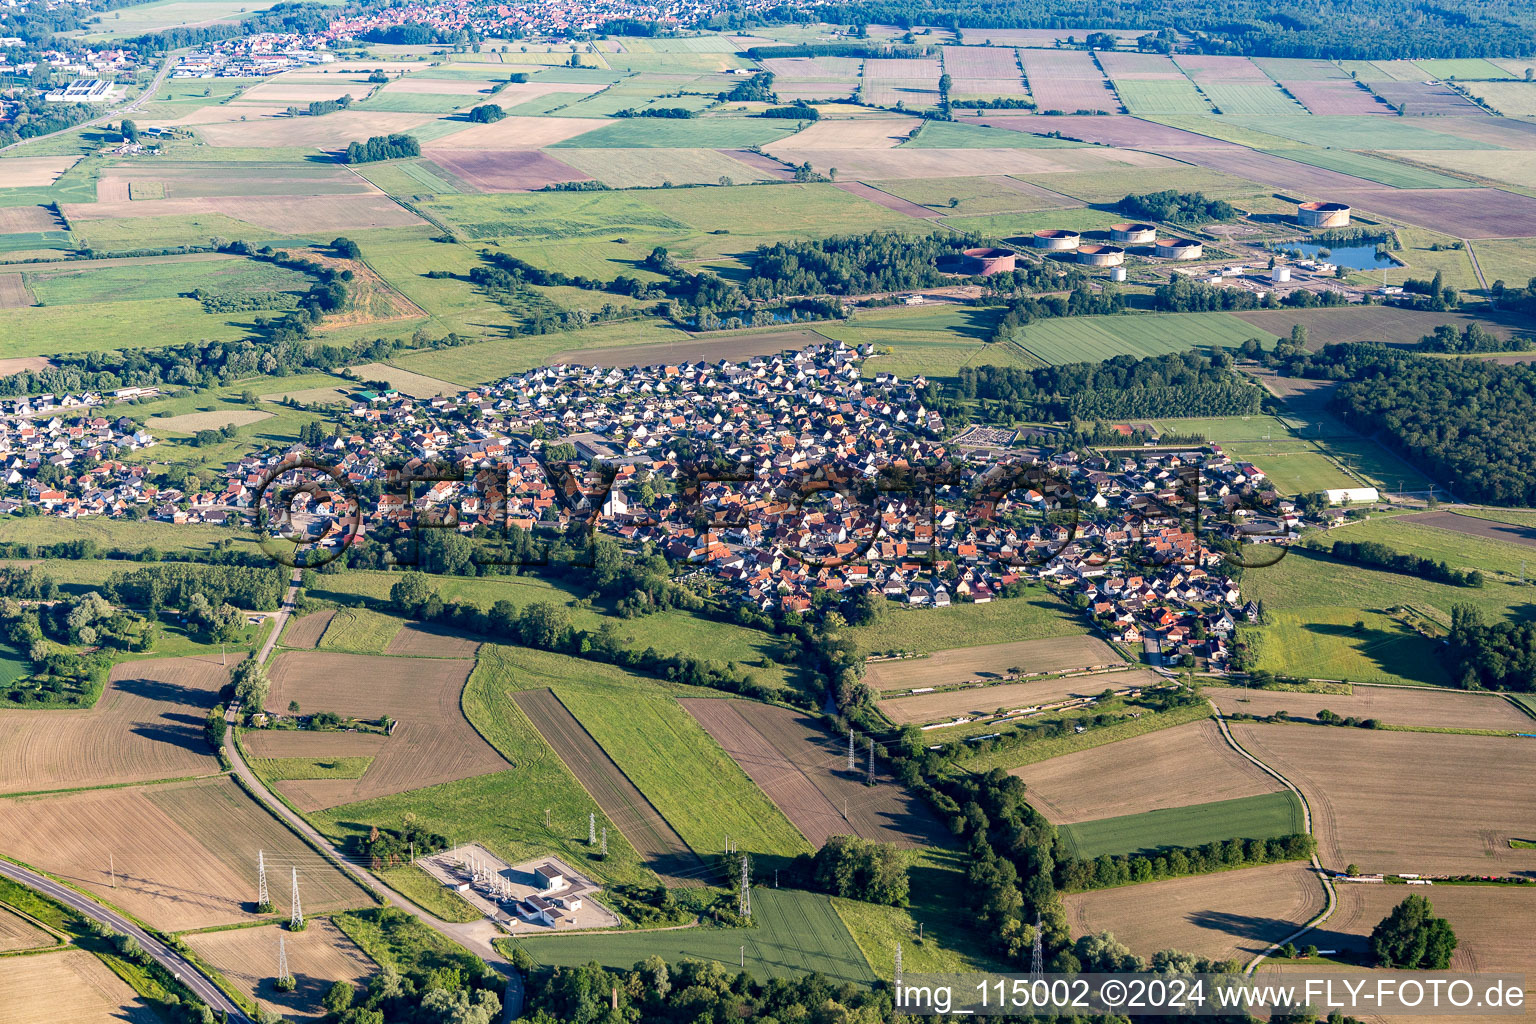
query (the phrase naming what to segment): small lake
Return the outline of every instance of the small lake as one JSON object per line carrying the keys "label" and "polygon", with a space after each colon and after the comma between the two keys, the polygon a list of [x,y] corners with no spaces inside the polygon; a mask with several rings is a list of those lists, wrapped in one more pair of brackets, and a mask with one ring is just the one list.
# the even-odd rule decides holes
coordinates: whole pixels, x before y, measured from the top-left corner
{"label": "small lake", "polygon": [[[1395,263],[1386,254],[1378,254],[1375,243],[1353,246],[1328,246],[1315,243],[1289,242],[1273,247],[1277,250],[1299,250],[1309,258],[1318,258],[1351,270],[1365,270],[1391,266]],[[1319,258],[1318,253],[1326,248],[1331,255]]]}

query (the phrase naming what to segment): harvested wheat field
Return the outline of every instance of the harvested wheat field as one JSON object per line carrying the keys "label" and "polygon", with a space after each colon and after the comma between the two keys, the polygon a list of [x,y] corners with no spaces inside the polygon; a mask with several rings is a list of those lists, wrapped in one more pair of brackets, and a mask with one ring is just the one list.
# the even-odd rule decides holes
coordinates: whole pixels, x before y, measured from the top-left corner
{"label": "harvested wheat field", "polygon": [[295,81],[282,77],[245,89],[233,103],[258,102],[289,104],[304,104],[316,100],[333,100],[349,94],[359,101],[374,86],[344,79]]}
{"label": "harvested wheat field", "polygon": [[66,1021],[70,1024],[159,1024],[160,1018],[134,991],[95,956],[81,949],[62,952],[7,959],[0,978],[0,1024],[34,1024],[43,1020]]}
{"label": "harvested wheat field", "polygon": [[[157,200],[152,207],[155,216],[195,215],[213,213],[222,214],[276,232],[311,232],[388,227],[418,226],[425,223],[380,193],[354,195],[316,196],[202,197]],[[143,216],[146,208],[142,202],[70,204],[64,208],[72,221],[91,221]]]}
{"label": "harvested wheat field", "polygon": [[1078,822],[1269,793],[1284,788],[1278,781],[1240,756],[1225,743],[1214,721],[1202,720],[1062,756],[1010,771],[1027,783],[1030,803],[1055,823]]}
{"label": "harvested wheat field", "polygon": [[783,147],[804,150],[892,149],[904,141],[921,122],[918,118],[879,118],[863,120],[825,120],[816,122],[792,136],[793,145]]}
{"label": "harvested wheat field", "polygon": [[[290,870],[297,868],[303,905],[311,914],[365,904],[368,898],[356,884],[311,849],[227,777],[185,782],[0,800],[0,834],[7,835],[7,854],[100,895],[155,928],[172,931],[252,921],[258,850],[263,853],[278,904],[288,903]],[[109,865],[115,863],[115,889]]]}
{"label": "harvested wheat field", "polygon": [[287,647],[311,650],[316,648],[323,633],[336,613],[333,609],[309,614],[290,620],[286,631],[281,640],[282,644]]}
{"label": "harvested wheat field", "polygon": [[17,373],[45,369],[54,365],[49,357],[43,356],[30,356],[28,357],[15,357],[8,359],[0,359],[0,376],[6,376]]}
{"label": "harvested wheat field", "polygon": [[0,161],[0,177],[4,178],[7,187],[45,187],[53,184],[56,179],[81,159],[77,156],[48,156],[11,158]]}
{"label": "harvested wheat field", "polygon": [[434,148],[425,152],[432,162],[474,188],[484,192],[524,191],[542,188],[549,184],[590,179],[590,175],[566,162],[558,160],[539,150],[501,151],[478,149],[455,150]]}
{"label": "harvested wheat field", "polygon": [[1536,741],[1513,738],[1238,723],[1232,726],[1233,735],[1249,751],[1299,786],[1310,805],[1320,861],[1327,868],[1340,870],[1353,861],[1366,872],[1413,873],[1508,873],[1536,869],[1536,850],[1509,849],[1509,838],[1536,838],[1536,802],[1530,799],[1529,780],[1536,775]]}
{"label": "harvested wheat field", "polygon": [[391,639],[385,651],[390,655],[441,658],[473,658],[479,647],[478,641],[435,625],[408,621]]}
{"label": "harvested wheat field", "polygon": [[383,363],[368,363],[350,367],[350,372],[357,374],[361,379],[386,381],[391,387],[413,398],[428,398],[436,396],[454,394],[461,390],[461,386]]}
{"label": "harvested wheat field", "polygon": [[[262,1005],[288,1018],[317,1019],[327,1015],[321,1000],[332,985],[340,980],[360,985],[378,971],[377,965],[329,920],[317,918],[303,932],[291,933],[277,925],[198,934],[186,937],[189,945],[201,957],[219,971],[242,992],[259,1000]],[[279,936],[284,940],[289,969],[297,984],[293,992],[279,992],[274,986],[277,969]]]}
{"label": "harvested wheat field", "polygon": [[875,788],[865,786],[866,767],[848,772],[845,744],[819,728],[813,718],[796,711],[748,701],[706,698],[684,698],[679,701],[815,847],[821,846],[829,836],[855,834],[867,839],[904,846],[948,845],[947,834],[931,811],[877,766]]}
{"label": "harvested wheat field", "polygon": [[1355,685],[1351,694],[1343,695],[1229,688],[1206,688],[1203,692],[1225,714],[1270,715],[1283,711],[1292,717],[1314,719],[1323,708],[1344,717],[1373,718],[1384,724],[1445,728],[1503,730],[1518,732],[1536,731],[1536,723],[1499,694],[1397,687],[1374,687]]}
{"label": "harvested wheat field", "polygon": [[244,750],[252,759],[283,758],[328,759],[359,757],[374,758],[392,739],[377,732],[293,730],[249,730],[242,734],[241,742]]}
{"label": "harvested wheat field", "polygon": [[53,211],[43,206],[16,206],[14,207],[0,207],[0,234],[64,230],[65,226]]}
{"label": "harvested wheat field", "polygon": [[258,148],[279,147],[317,147],[327,149],[343,149],[352,141],[409,130],[437,118],[435,114],[387,112],[355,109],[330,114],[323,117],[277,117],[251,121],[202,125],[197,131],[209,145]]}
{"label": "harvested wheat field", "polygon": [[[272,666],[271,706],[282,707],[296,699],[305,710],[328,710],[344,716],[375,720],[386,714],[399,723],[361,779],[290,780],[277,785],[286,797],[302,810],[311,811],[504,770],[511,766],[471,727],[460,709],[460,697],[473,661],[409,659],[321,652],[293,652],[281,653]],[[334,753],[328,749],[316,749],[315,754]]]}
{"label": "harvested wheat field", "polygon": [[869,662],[865,675],[866,685],[883,692],[925,686],[939,686],[979,680],[999,681],[1007,677],[1010,669],[1017,668],[1027,675],[1099,668],[1122,663],[1122,659],[1104,642],[1088,635],[1063,637],[985,645],[936,651],[926,657]]}
{"label": "harvested wheat field", "polygon": [[55,937],[42,928],[4,906],[0,904],[0,953],[7,953],[19,950],[33,949],[51,946],[56,943]]}
{"label": "harvested wheat field", "polygon": [[517,691],[512,698],[591,796],[651,869],[669,886],[694,886],[705,873],[704,863],[578,721],[550,689]]}
{"label": "harvested wheat field", "polygon": [[1322,910],[1326,902],[1323,890],[1310,865],[1300,862],[1256,867],[1068,895],[1062,899],[1073,938],[1108,930],[1140,956],[1149,957],[1160,950],[1173,949],[1209,958],[1246,960],[1292,932]]}
{"label": "harvested wheat field", "polygon": [[90,710],[0,710],[0,793],[34,792],[79,786],[144,781],[217,772],[218,766],[203,736],[203,722],[228,676],[216,657],[189,657],[129,662],[116,666],[98,704]]}
{"label": "harvested wheat field", "polygon": [[0,309],[25,307],[33,305],[35,301],[26,284],[21,274],[13,273],[0,274]]}
{"label": "harvested wheat field", "polygon": [[513,115],[491,123],[472,126],[434,141],[434,148],[512,150],[536,149],[572,138],[611,122],[607,119],[581,118],[530,117]]}
{"label": "harvested wheat field", "polygon": [[191,434],[204,429],[219,429],[227,425],[246,426],[270,418],[272,413],[259,410],[239,409],[190,413],[164,418],[154,419],[153,425],[177,432]]}
{"label": "harvested wheat field", "polygon": [[917,724],[952,720],[962,717],[990,717],[1002,709],[1009,711],[1085,696],[1095,696],[1107,689],[1121,691],[1162,681],[1151,670],[1137,670],[1089,674],[1002,685],[982,686],[936,693],[886,699],[879,702],[878,708],[896,725]]}

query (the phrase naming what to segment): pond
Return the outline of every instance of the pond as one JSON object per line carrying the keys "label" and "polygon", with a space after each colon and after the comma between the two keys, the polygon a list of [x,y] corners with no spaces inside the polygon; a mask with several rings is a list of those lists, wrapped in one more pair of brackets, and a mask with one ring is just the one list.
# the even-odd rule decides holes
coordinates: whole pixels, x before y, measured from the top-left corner
{"label": "pond", "polygon": [[[1307,258],[1319,258],[1351,270],[1367,270],[1396,265],[1384,252],[1379,254],[1374,243],[1354,246],[1332,246],[1303,242],[1288,242],[1274,247],[1277,251],[1300,250]],[[1318,257],[1318,253],[1326,249],[1330,254],[1325,257]]]}

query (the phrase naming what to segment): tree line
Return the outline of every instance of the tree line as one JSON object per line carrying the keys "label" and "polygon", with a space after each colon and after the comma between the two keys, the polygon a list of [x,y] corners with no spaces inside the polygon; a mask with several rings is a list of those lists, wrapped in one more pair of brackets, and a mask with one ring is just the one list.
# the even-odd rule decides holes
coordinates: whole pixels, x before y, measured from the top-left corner
{"label": "tree line", "polygon": [[1399,552],[1382,543],[1371,541],[1341,541],[1334,542],[1329,552],[1339,560],[1419,577],[1430,581],[1465,587],[1479,587],[1484,585],[1484,575],[1478,570],[1463,571],[1452,568],[1445,561]]}
{"label": "tree line", "polygon": [[1503,621],[1487,624],[1478,608],[1468,605],[1457,605],[1452,610],[1452,622],[1447,639],[1447,653],[1452,677],[1461,688],[1471,690],[1482,689],[1529,692],[1536,688],[1536,623],[1525,621]]}
{"label": "tree line", "polygon": [[348,146],[343,157],[344,163],[353,164],[397,159],[420,156],[420,142],[413,136],[402,133],[392,133],[382,136],[373,136],[365,142],[352,141]]}

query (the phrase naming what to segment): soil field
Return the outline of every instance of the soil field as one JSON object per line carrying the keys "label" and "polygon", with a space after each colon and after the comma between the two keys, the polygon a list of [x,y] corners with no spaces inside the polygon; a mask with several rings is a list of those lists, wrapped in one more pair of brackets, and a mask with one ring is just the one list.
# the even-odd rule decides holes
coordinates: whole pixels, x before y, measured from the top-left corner
{"label": "soil field", "polygon": [[1030,91],[1041,111],[1060,110],[1068,114],[1081,110],[1101,110],[1113,113],[1119,111],[1120,104],[1089,53],[1075,50],[1049,51],[1022,50],[1019,54]]}
{"label": "soil field", "polygon": [[436,118],[433,113],[385,112],[357,110],[347,110],[320,117],[278,117],[249,121],[202,125],[196,130],[210,146],[252,148],[309,147],[342,150],[352,141],[393,133],[405,133]]}
{"label": "soil field", "polygon": [[1082,635],[941,650],[923,658],[871,662],[864,677],[868,686],[880,691],[904,690],[919,686],[940,686],[980,679],[996,681],[1003,679],[1009,668],[1018,667],[1026,673],[1052,673],[1117,665],[1122,661],[1110,647],[1094,637]]}
{"label": "soil field", "polygon": [[893,211],[921,219],[938,219],[945,215],[941,212],[924,207],[861,182],[842,182],[834,186],[841,190],[868,200]]}
{"label": "soil field", "polygon": [[1406,81],[1402,82],[1374,82],[1371,87],[1374,92],[1409,116],[1436,115],[1474,115],[1482,112],[1476,105],[1449,87],[1441,84],[1431,84],[1421,81]]}
{"label": "soil field", "polygon": [[248,730],[243,733],[241,739],[244,750],[255,760],[276,759],[320,761],[325,759],[374,758],[392,739],[379,733],[347,731],[334,732],[286,730]]}
{"label": "soil field", "polygon": [[55,945],[55,939],[51,934],[33,924],[23,917],[0,905],[0,953],[7,953],[25,949],[33,949]]}
{"label": "soil field", "polygon": [[299,809],[311,811],[505,770],[511,766],[469,725],[460,708],[460,695],[474,663],[466,660],[420,660],[322,652],[285,652],[273,662],[270,706],[282,708],[295,699],[307,711],[331,710],[345,717],[374,719],[387,714],[399,724],[362,779],[305,780],[281,783],[279,788]]}
{"label": "soil field", "polygon": [[262,421],[271,417],[272,413],[259,410],[233,410],[190,413],[169,417],[153,419],[153,426],[160,427],[176,432],[192,434],[205,429],[217,430],[227,425],[245,426]]}
{"label": "soil field", "polygon": [[[191,935],[186,940],[195,952],[229,979],[239,990],[273,1011],[291,1019],[319,1019],[328,1013],[320,1000],[338,980],[361,985],[379,968],[328,919],[314,919],[303,932],[291,933],[277,925]],[[279,937],[283,938],[290,972],[297,983],[293,992],[279,992],[275,987]]]}
{"label": "soil field", "polygon": [[591,176],[540,151],[501,152],[481,149],[430,149],[426,154],[432,161],[473,187],[484,192],[528,191],[558,182],[591,180]]}
{"label": "soil field", "polygon": [[54,365],[49,358],[42,356],[31,356],[29,357],[18,357],[7,359],[0,359],[0,376],[7,376],[13,374],[44,369]]}
{"label": "soil field", "polygon": [[1214,82],[1270,84],[1273,80],[1247,57],[1192,54],[1180,54],[1175,59],[1177,66],[1192,79],[1202,85]]}
{"label": "soil field", "polygon": [[42,1020],[67,1021],[71,1024],[159,1024],[161,1018],[101,960],[82,950],[71,950],[59,953],[6,959],[0,991],[0,1024],[34,1024]]}
{"label": "soil field", "polygon": [[79,156],[41,156],[10,158],[0,162],[6,187],[45,187],[53,184],[57,178],[79,161]]}
{"label": "soil field", "polygon": [[783,142],[782,147],[803,150],[892,149],[899,145],[922,121],[915,118],[890,117],[855,121],[818,121]]}
{"label": "soil field", "polygon": [[1106,689],[1122,690],[1158,681],[1158,677],[1146,669],[1119,672],[1099,673],[1011,684],[982,686],[938,693],[899,697],[880,701],[878,707],[894,724],[901,725],[946,721],[963,716],[991,716],[999,707],[1010,710],[1055,702],[1073,697],[1098,695]]}
{"label": "soil field", "polygon": [[985,117],[973,122],[993,127],[1038,134],[1060,131],[1064,136],[1119,147],[1147,147],[1162,150],[1237,148],[1212,138],[1177,128],[1123,115],[1093,116],[1064,116],[1018,115],[1004,113]]}
{"label": "soil field", "polygon": [[256,895],[256,859],[262,850],[276,904],[287,905],[291,870],[297,868],[304,910],[316,913],[367,903],[367,895],[339,870],[320,857],[227,777],[188,782],[0,800],[0,832],[8,836],[6,853],[98,894],[157,929],[173,931],[250,921]]}
{"label": "soil field", "polygon": [[865,786],[866,768],[848,772],[845,745],[819,729],[805,714],[758,703],[725,699],[689,698],[679,701],[817,848],[831,835],[856,834],[864,838],[903,846],[946,845],[947,838],[935,815],[877,766],[877,787]]}
{"label": "soil field", "polygon": [[1475,239],[1536,236],[1536,198],[1494,189],[1445,189],[1341,190],[1333,198],[1364,210],[1425,227],[1461,238]]}
{"label": "soil field", "polygon": [[1143,958],[1167,948],[1216,959],[1246,959],[1288,934],[1322,909],[1325,895],[1309,864],[1290,863],[1264,866],[1069,895],[1063,900],[1072,937],[1108,931]]}
{"label": "soil field", "polygon": [[247,161],[220,163],[202,161],[156,162],[149,165],[135,163],[107,168],[98,181],[98,201],[108,201],[104,189],[129,181],[135,191],[146,184],[158,186],[161,194],[156,198],[203,198],[221,196],[376,194],[376,189],[345,166],[326,163],[304,164],[276,161],[263,162]]}
{"label": "soil field", "polygon": [[518,692],[513,699],[623,835],[664,883],[673,886],[699,885],[707,867],[549,689]]}
{"label": "soil field", "polygon": [[18,206],[14,207],[0,207],[0,234],[62,230],[64,226],[57,216],[48,208],[41,206]]}
{"label": "soil field", "polygon": [[1227,147],[1180,151],[1177,155],[1190,163],[1231,174],[1277,188],[1300,190],[1310,195],[1322,195],[1348,189],[1364,189],[1379,188],[1378,183],[1353,176],[1268,154],[1237,147]]}
{"label": "soil field", "polygon": [[1536,528],[1514,525],[1446,511],[1437,511],[1415,516],[1413,522],[1420,525],[1432,526],[1471,536],[1506,541],[1536,548]]}
{"label": "soil field", "polygon": [[411,397],[421,399],[454,394],[462,390],[459,386],[433,377],[401,369],[385,363],[369,363],[354,366],[349,369],[365,380],[384,380],[393,388]]}
{"label": "soil field", "polygon": [[281,640],[283,646],[312,650],[317,646],[322,635],[336,612],[332,610],[312,613],[291,621],[286,633]]}
{"label": "soil field", "polygon": [[221,197],[159,200],[149,204],[139,202],[80,204],[67,205],[65,209],[72,222],[91,222],[128,218],[220,214],[283,234],[315,234],[337,230],[421,226],[422,221],[381,194],[344,196],[321,196]]}
{"label": "soil field", "polygon": [[822,173],[837,166],[840,177],[868,180],[943,177],[962,167],[968,175],[1010,174],[1027,178],[1076,172],[1113,172],[1124,175],[1142,168],[1170,169],[1180,166],[1157,154],[1093,147],[1034,149],[930,149],[903,147],[892,150],[870,149],[838,149],[804,150],[795,147],[796,136],[766,148],[775,156],[793,163],[808,161]]}
{"label": "soil field", "polygon": [[34,305],[35,299],[28,289],[22,275],[18,273],[0,274],[0,309],[11,308],[19,308]]}
{"label": "soil field", "polygon": [[1054,823],[1085,821],[1268,793],[1283,789],[1279,782],[1237,754],[1224,742],[1214,721],[1204,720],[1061,756],[1010,771],[1027,783],[1030,802]]}
{"label": "soil field", "polygon": [[126,662],[115,667],[98,705],[88,710],[0,710],[0,792],[34,792],[85,785],[100,785],[196,775],[217,771],[217,765],[203,737],[203,720],[229,677],[216,656]]}
{"label": "soil field", "polygon": [[1414,345],[1440,325],[1450,325],[1459,330],[1474,322],[1501,338],[1511,337],[1518,331],[1523,334],[1530,330],[1518,324],[1463,314],[1420,311],[1373,305],[1287,311],[1237,311],[1234,316],[1271,334],[1286,335],[1294,324],[1300,323],[1308,329],[1308,350],[1317,351],[1330,344],[1359,341],[1375,341],[1390,344]]}
{"label": "soil field", "polygon": [[1281,711],[1298,718],[1313,718],[1324,708],[1344,717],[1373,718],[1384,724],[1439,728],[1506,730],[1520,732],[1536,732],[1536,722],[1499,695],[1428,689],[1356,686],[1351,694],[1322,694],[1236,688],[1207,688],[1202,692],[1226,714],[1271,715]]}
{"label": "soil field", "polygon": [[1536,837],[1536,804],[1529,799],[1527,782],[1536,768],[1536,742],[1527,739],[1236,723],[1231,727],[1235,737],[1250,752],[1300,787],[1311,807],[1320,862],[1337,871],[1352,861],[1368,872],[1466,873],[1506,873],[1536,869],[1536,850],[1510,850],[1508,839]]}
{"label": "soil field", "polygon": [[493,150],[502,152],[516,150],[537,150],[544,146],[569,139],[609,123],[606,119],[567,117],[526,117],[513,115],[492,123],[468,127],[436,140],[436,145],[446,149],[459,150]]}
{"label": "soil field", "polygon": [[1327,116],[1372,114],[1389,115],[1393,113],[1393,108],[1367,89],[1353,81],[1326,80],[1322,81],[1307,81],[1285,80],[1281,83],[1313,114]]}
{"label": "soil field", "polygon": [[393,655],[442,658],[473,658],[479,647],[479,642],[434,625],[408,621],[393,637],[386,648],[386,654]]}
{"label": "soil field", "polygon": [[573,362],[588,365],[626,367],[677,364],[696,361],[737,360],[756,355],[770,355],[789,350],[802,349],[808,345],[825,344],[830,340],[810,328],[763,333],[711,335],[707,338],[664,345],[625,346],[569,350],[556,353],[548,358],[551,365]]}
{"label": "soil field", "polygon": [[628,149],[608,148],[604,149],[565,149],[561,151],[562,161],[582,172],[591,174],[612,188],[659,187],[669,182],[673,185],[696,184],[717,184],[722,177],[737,184],[781,180],[786,173],[783,167],[770,161],[779,173],[773,173],[737,158],[735,154],[709,149],[660,149],[650,148]]}

